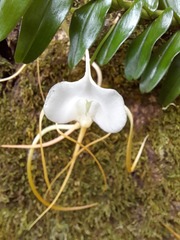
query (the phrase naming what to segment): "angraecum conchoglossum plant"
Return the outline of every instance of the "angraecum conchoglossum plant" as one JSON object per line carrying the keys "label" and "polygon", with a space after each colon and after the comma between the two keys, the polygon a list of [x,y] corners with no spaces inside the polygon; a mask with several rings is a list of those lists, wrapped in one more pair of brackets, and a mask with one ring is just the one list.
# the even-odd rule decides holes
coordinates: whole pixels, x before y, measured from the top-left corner
{"label": "angraecum conchoglossum plant", "polygon": [[[63,82],[55,84],[50,90],[46,98],[39,120],[39,134],[34,139],[32,145],[0,145],[4,148],[30,148],[27,161],[27,172],[29,183],[34,194],[41,203],[48,207],[46,209],[30,226],[30,230],[41,217],[52,208],[56,210],[65,211],[74,211],[92,207],[97,205],[99,203],[93,203],[82,206],[64,207],[60,205],[55,205],[64,190],[69,179],[76,161],[78,157],[83,151],[87,151],[96,163],[102,175],[104,181],[105,189],[107,188],[106,176],[100,163],[95,156],[89,149],[89,147],[107,138],[110,134],[120,132],[125,125],[128,117],[130,122],[130,129],[127,146],[126,155],[126,167],[128,172],[130,173],[134,171],[142,152],[145,143],[148,137],[148,134],[144,139],[134,162],[131,161],[131,154],[133,130],[133,117],[127,106],[126,106],[122,97],[118,92],[112,89],[101,88],[102,78],[101,70],[95,62],[92,64],[97,72],[98,79],[97,84],[94,81],[91,76],[89,52],[90,51],[86,50],[86,68],[84,77],[78,81],[72,82],[63,81]],[[71,159],[63,169],[50,181],[48,176],[48,172],[43,148],[51,145],[63,140],[65,138],[75,143],[74,151]],[[36,148],[40,148],[44,178],[47,188],[44,196],[37,190],[34,181],[32,171],[32,164],[34,149]],[[107,134],[92,142],[87,145],[83,145],[82,142],[85,136],[87,129],[90,128],[93,122],[94,122]],[[52,192],[52,187],[64,172],[67,172],[59,191],[58,192],[50,203],[48,199],[48,194]],[[49,142],[43,143],[42,136],[52,131],[56,131],[60,135]],[[42,122],[44,115],[55,124],[42,129]],[[80,130],[77,139],[68,136],[76,130]],[[66,132],[61,131],[66,129]]]}
{"label": "angraecum conchoglossum plant", "polygon": [[[39,201],[47,207],[30,226],[29,229],[51,209],[65,211],[80,210],[96,206],[97,202],[80,206],[64,207],[56,203],[65,188],[70,177],[75,163],[79,155],[83,152],[87,152],[97,165],[101,173],[106,188],[106,176],[100,162],[89,148],[98,142],[102,141],[112,133],[119,132],[124,126],[128,117],[131,124],[127,147],[126,165],[128,172],[133,172],[139,159],[147,137],[144,139],[135,161],[131,163],[131,152],[133,125],[132,116],[119,93],[112,89],[105,89],[101,87],[101,72],[95,62],[102,66],[109,63],[112,58],[125,42],[133,37],[128,50],[124,59],[124,75],[128,81],[138,80],[140,91],[144,93],[151,92],[157,85],[161,85],[161,89],[159,99],[162,105],[166,106],[173,102],[180,94],[180,33],[179,29],[180,23],[180,0],[161,0],[113,1],[109,0],[81,1],[64,0],[36,1],[29,0],[23,1],[18,0],[14,1],[0,1],[0,40],[3,41],[19,22],[21,26],[14,56],[15,62],[24,64],[15,75],[16,76],[30,63],[37,59],[46,48],[60,27],[69,35],[70,45],[68,59],[69,68],[73,69],[81,60],[86,52],[86,69],[84,77],[76,82],[70,83],[66,82],[58,83],[48,93],[39,121],[39,132],[31,145],[22,146],[4,145],[0,147],[20,147],[29,149],[27,164],[28,179],[32,190]],[[44,152],[43,148],[54,144],[66,138],[76,145],[71,159],[63,169],[51,180],[49,179]],[[40,148],[44,178],[47,188],[43,195],[37,189],[34,182],[32,171],[32,165],[33,155],[36,148]],[[93,121],[108,134],[86,145],[82,142],[87,128],[91,126]],[[88,50],[93,46],[94,50],[91,59],[92,66],[96,69],[99,81],[95,83],[91,76]],[[58,132],[58,137],[48,142],[43,142],[43,136],[52,131]],[[58,192],[53,193],[53,186],[64,173],[67,173]],[[55,124],[42,129],[42,122],[44,115]],[[144,23],[146,27],[141,32],[136,33],[136,27]],[[79,130],[77,140],[70,136],[71,132]],[[11,77],[0,80],[2,82],[11,79]]]}

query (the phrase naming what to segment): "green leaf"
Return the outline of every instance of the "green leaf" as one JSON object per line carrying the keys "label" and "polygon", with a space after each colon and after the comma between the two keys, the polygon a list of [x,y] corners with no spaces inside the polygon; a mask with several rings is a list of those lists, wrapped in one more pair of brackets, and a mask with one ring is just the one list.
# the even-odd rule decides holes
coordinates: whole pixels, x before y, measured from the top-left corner
{"label": "green leaf", "polygon": [[6,38],[6,37],[12,30],[16,25],[19,20],[23,15],[29,6],[31,4],[32,0],[0,0],[0,41]]}
{"label": "green leaf", "polygon": [[23,18],[21,30],[15,54],[15,61],[20,62],[28,63],[36,59],[44,50],[47,46],[58,29],[60,25],[66,16],[72,4],[72,0],[39,0],[33,2]]}
{"label": "green leaf", "polygon": [[89,48],[96,39],[105,19],[105,17],[111,5],[111,0],[99,0],[95,1],[91,1],[74,12],[71,22],[70,27],[70,50],[68,60],[69,67],[72,68],[81,60],[84,54],[85,50]]}
{"label": "green leaf", "polygon": [[163,45],[159,50],[159,51],[152,55],[152,56],[143,74],[141,79],[140,88],[141,92],[150,92],[160,81],[163,77],[167,71],[173,59],[180,51],[180,31],[177,31],[169,40],[169,41],[164,44]]}
{"label": "green leaf", "polygon": [[160,5],[161,8],[165,8],[170,7],[172,8],[174,12],[174,16],[176,20],[176,24],[179,23],[180,25],[180,1],[178,0],[161,0]]}
{"label": "green leaf", "polygon": [[128,80],[137,79],[140,77],[148,63],[150,58],[153,47],[156,42],[167,30],[171,23],[173,16],[173,12],[169,7],[141,34],[133,41],[127,53],[125,65],[125,75]]}
{"label": "green leaf", "polygon": [[165,80],[163,83],[163,86],[160,93],[160,102],[164,105],[162,106],[166,106],[175,100],[175,98],[179,96],[180,94],[180,54],[178,54],[174,59],[170,67]]}
{"label": "green leaf", "polygon": [[149,10],[154,11],[157,9],[159,2],[159,0],[143,0],[143,2],[146,8],[147,7]]}
{"label": "green leaf", "polygon": [[101,65],[107,64],[119,48],[123,43],[131,34],[135,28],[139,20],[141,12],[142,7],[142,3],[143,2],[139,1],[135,3],[134,3],[131,8],[129,8],[121,18],[111,33],[102,46],[98,54],[97,55],[96,61]]}
{"label": "green leaf", "polygon": [[180,18],[180,1],[178,0],[165,0],[167,4],[166,5],[172,8],[175,13],[176,13],[179,18]]}

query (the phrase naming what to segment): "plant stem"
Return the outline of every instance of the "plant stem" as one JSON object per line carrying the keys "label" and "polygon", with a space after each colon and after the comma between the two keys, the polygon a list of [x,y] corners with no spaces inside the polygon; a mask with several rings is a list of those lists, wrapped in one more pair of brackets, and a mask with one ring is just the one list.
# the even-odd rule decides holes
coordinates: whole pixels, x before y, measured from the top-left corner
{"label": "plant stem", "polygon": [[[141,18],[147,20],[151,20],[155,19],[160,16],[163,12],[168,6],[166,5],[164,9],[161,9],[163,10],[158,9],[153,12],[148,9],[143,8],[141,14]],[[134,3],[134,1],[117,0],[112,0],[112,10],[115,11],[121,10],[122,8],[126,10],[130,8]],[[178,20],[174,17],[173,16],[172,25],[177,26],[179,26]]]}

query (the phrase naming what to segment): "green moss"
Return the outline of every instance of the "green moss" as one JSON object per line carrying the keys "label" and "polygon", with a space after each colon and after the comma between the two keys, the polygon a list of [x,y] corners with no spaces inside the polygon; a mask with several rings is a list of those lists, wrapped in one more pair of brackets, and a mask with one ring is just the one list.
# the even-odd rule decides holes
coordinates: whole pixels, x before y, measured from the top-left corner
{"label": "green moss", "polygon": [[[96,239],[103,240],[127,240],[142,239],[151,240],[174,239],[161,223],[167,223],[175,230],[179,230],[179,202],[180,198],[179,183],[180,174],[179,161],[180,144],[179,135],[180,119],[179,121],[180,108],[171,106],[167,111],[162,111],[156,100],[157,92],[147,95],[140,95],[137,83],[127,83],[123,77],[123,66],[119,64],[122,53],[117,55],[109,66],[103,69],[104,81],[104,86],[112,86],[122,93],[127,104],[135,115],[135,129],[133,156],[135,156],[144,137],[148,132],[149,138],[137,169],[134,174],[127,174],[125,167],[125,151],[128,132],[128,123],[124,130],[117,134],[112,135],[104,141],[90,148],[102,165],[107,177],[108,189],[103,193],[103,180],[98,168],[89,155],[85,152],[79,157],[68,185],[58,204],[65,205],[80,205],[92,202],[99,202],[98,207],[76,212],[62,212],[50,211],[28,232],[28,226],[45,208],[36,200],[29,187],[26,174],[26,166],[27,150],[0,149],[0,162],[1,166],[0,175],[0,239],[26,240],[30,239],[57,240],[92,240]],[[8,83],[0,100],[0,144],[30,144],[38,130],[38,118],[43,102],[40,96],[37,82],[36,63],[30,65],[17,79],[13,87]],[[43,92],[46,94],[51,86],[55,83],[62,80],[77,80],[79,75],[83,75],[83,63],[71,72],[67,69],[66,60],[66,48],[63,54],[59,54],[64,47],[55,41],[44,54],[40,60],[40,68]],[[73,144],[66,140],[61,143],[46,149],[45,152],[51,179],[68,162],[73,150]],[[44,188],[39,152],[37,150],[34,159],[34,174],[39,190]],[[84,141],[86,143],[104,134],[94,123]],[[62,178],[56,184],[55,190],[59,188]],[[48,125],[49,121],[43,121],[44,125]]]}

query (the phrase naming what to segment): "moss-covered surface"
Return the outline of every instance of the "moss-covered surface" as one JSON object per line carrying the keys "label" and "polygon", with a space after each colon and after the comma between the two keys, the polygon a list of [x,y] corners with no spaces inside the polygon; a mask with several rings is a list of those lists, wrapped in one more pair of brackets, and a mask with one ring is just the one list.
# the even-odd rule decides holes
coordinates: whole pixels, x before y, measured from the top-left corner
{"label": "moss-covered surface", "polygon": [[[104,81],[102,86],[116,88],[124,97],[127,104],[135,115],[135,130],[133,156],[137,153],[140,144],[145,135],[149,133],[149,138],[137,169],[134,174],[127,174],[125,167],[125,153],[129,124],[119,134],[113,134],[106,140],[90,148],[102,165],[107,177],[108,188],[104,193],[102,177],[97,166],[86,152],[79,157],[65,191],[58,203],[67,206],[80,205],[99,201],[99,206],[89,209],[75,212],[58,212],[51,210],[28,232],[28,227],[45,208],[34,196],[29,187],[26,171],[27,150],[7,149],[0,149],[0,240],[27,240],[31,239],[54,240],[137,240],[169,240],[174,238],[162,224],[167,224],[177,232],[180,227],[180,169],[179,164],[180,142],[179,138],[180,122],[180,107],[171,106],[164,112],[158,104],[156,98],[158,91],[148,95],[140,95],[137,83],[129,83],[123,80],[123,67],[120,63],[123,52],[119,52],[108,67],[103,68]],[[0,144],[30,144],[38,131],[38,117],[43,104],[39,91],[37,80],[36,63],[30,65],[13,83],[7,83],[1,93],[0,104]],[[66,48],[55,41],[44,54],[40,60],[40,69],[43,91],[45,95],[53,84],[64,79],[69,80],[76,80],[83,75],[84,63],[80,63],[76,69],[70,72],[67,67],[67,55],[61,51]],[[56,145],[48,148],[45,151],[49,171],[50,180],[68,162],[73,151],[73,144],[66,140]],[[44,189],[39,151],[34,156],[34,175],[40,191]],[[94,124],[87,133],[84,144],[105,134]],[[48,121],[44,121],[44,125],[50,124]],[[57,182],[56,188],[60,187]],[[179,104],[179,98],[176,103]]]}

